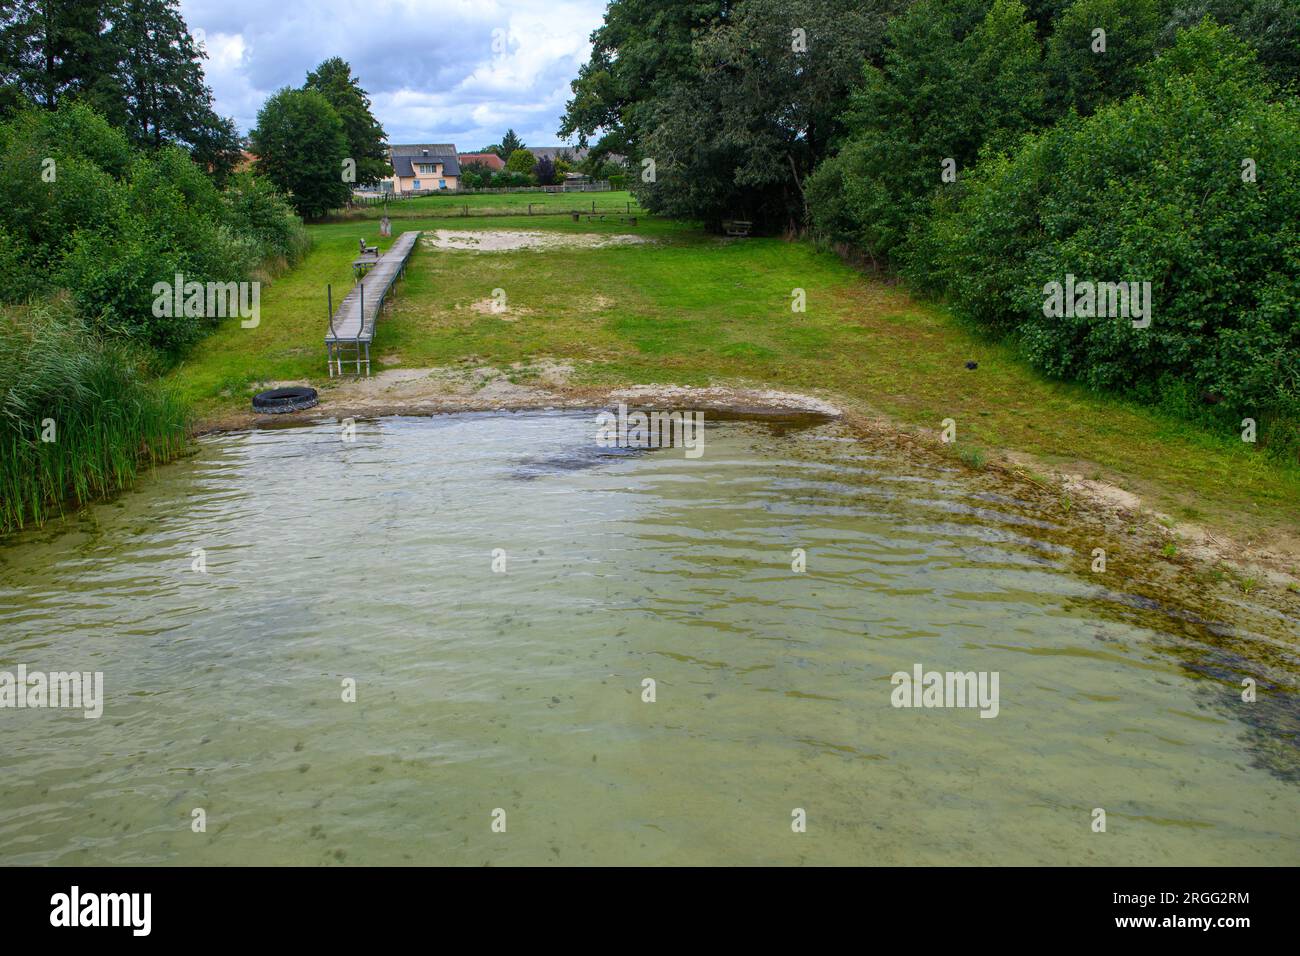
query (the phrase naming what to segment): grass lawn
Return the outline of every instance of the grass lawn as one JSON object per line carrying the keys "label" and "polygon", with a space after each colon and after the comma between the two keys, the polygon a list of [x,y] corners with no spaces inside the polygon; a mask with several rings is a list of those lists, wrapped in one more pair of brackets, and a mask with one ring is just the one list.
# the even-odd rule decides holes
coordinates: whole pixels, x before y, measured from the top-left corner
{"label": "grass lawn", "polygon": [[[528,215],[530,206],[534,214],[555,214],[579,210],[590,213],[593,209],[604,214],[638,212],[638,206],[634,197],[627,191],[605,191],[598,192],[545,193],[541,192],[511,193],[440,194],[421,196],[390,202],[387,207],[388,216],[394,219],[496,215]],[[383,215],[384,207],[367,206],[333,216],[333,222],[376,217]]]}
{"label": "grass lawn", "polygon": [[[637,233],[655,240],[654,244],[491,253],[417,249],[376,334],[372,354],[411,368],[452,364],[467,358],[499,367],[545,358],[578,363],[577,383],[594,385],[748,383],[794,390],[817,390],[935,432],[946,417],[956,420],[961,447],[1015,451],[1132,489],[1161,511],[1249,538],[1263,528],[1300,528],[1300,468],[1277,466],[1233,434],[1213,435],[1139,407],[1043,378],[1003,346],[989,342],[955,322],[942,307],[915,300],[899,287],[863,276],[829,253],[778,239],[720,240],[689,224],[642,219],[634,230],[622,223],[519,216],[456,224],[445,219],[403,220],[394,229],[520,229],[565,232]],[[352,284],[350,264],[359,236],[380,245],[376,218],[311,226],[315,247],[301,265],[263,290],[261,324],[247,331],[230,320],[171,376],[203,415],[245,408],[251,386],[270,380],[324,379],[325,284],[332,282],[337,300]],[[506,292],[509,310],[504,316],[474,310],[498,288]],[[806,313],[791,311],[793,289],[806,291]]]}

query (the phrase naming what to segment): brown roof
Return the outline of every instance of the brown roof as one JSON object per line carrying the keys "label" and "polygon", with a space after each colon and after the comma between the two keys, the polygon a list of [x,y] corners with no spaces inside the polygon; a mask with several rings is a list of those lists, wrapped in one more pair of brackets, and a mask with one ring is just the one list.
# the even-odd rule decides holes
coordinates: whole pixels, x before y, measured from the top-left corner
{"label": "brown roof", "polygon": [[505,168],[505,162],[496,153],[462,153],[458,156],[461,166],[473,163],[478,163],[483,165],[492,170],[497,171]]}

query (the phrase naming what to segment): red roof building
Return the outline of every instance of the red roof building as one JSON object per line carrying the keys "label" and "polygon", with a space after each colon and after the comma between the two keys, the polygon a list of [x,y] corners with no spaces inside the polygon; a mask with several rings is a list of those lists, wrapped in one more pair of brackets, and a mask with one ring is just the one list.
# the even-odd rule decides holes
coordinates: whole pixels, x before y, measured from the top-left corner
{"label": "red roof building", "polygon": [[505,168],[505,163],[496,153],[463,153],[458,155],[459,162],[462,167],[475,163],[480,164],[493,171],[499,171]]}

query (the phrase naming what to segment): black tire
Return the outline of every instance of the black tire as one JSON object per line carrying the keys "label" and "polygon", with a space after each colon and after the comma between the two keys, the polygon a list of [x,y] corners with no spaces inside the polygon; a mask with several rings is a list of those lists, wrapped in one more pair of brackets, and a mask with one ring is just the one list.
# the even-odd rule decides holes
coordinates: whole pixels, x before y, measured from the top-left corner
{"label": "black tire", "polygon": [[277,414],[293,412],[308,409],[318,404],[318,394],[315,389],[307,387],[289,387],[265,391],[253,396],[252,403],[254,411],[261,414]]}

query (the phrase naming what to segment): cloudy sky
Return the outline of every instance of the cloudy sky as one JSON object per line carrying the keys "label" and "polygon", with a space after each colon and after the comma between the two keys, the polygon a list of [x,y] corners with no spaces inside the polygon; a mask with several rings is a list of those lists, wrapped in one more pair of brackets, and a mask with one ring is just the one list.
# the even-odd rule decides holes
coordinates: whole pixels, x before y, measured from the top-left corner
{"label": "cloudy sky", "polygon": [[605,0],[181,0],[181,10],[192,32],[203,41],[209,56],[204,68],[220,114],[234,117],[242,134],[254,127],[258,110],[269,95],[283,86],[301,86],[308,70],[335,54],[348,61],[373,101],[373,111],[393,142],[452,142],[463,152],[498,142],[507,128],[514,128],[527,145],[553,145],[571,81],[590,53],[589,34],[601,23]]}

